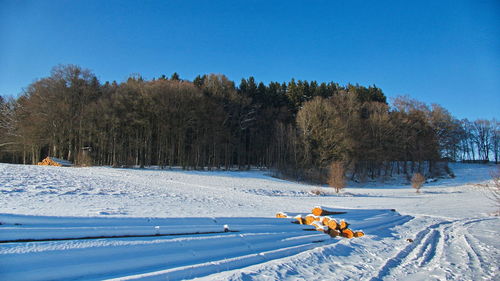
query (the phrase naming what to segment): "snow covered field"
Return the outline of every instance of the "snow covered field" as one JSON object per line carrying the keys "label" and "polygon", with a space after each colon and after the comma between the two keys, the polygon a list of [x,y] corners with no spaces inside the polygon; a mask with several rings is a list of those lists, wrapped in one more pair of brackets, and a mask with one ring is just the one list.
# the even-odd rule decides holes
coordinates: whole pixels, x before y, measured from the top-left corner
{"label": "snow covered field", "polygon": [[[489,215],[496,210],[475,185],[489,180],[492,166],[456,164],[452,167],[457,178],[426,184],[418,195],[408,185],[376,183],[348,188],[338,196],[329,188],[296,183],[273,178],[261,171],[237,172],[207,172],[174,170],[93,168],[67,168],[0,164],[0,242],[0,280],[38,280],[75,278],[92,279],[115,278],[165,279],[250,280],[479,280],[499,280],[500,241],[499,236],[500,218]],[[308,213],[316,204],[347,210],[347,214],[334,216],[348,220],[354,229],[363,229],[367,235],[357,239],[333,238],[315,231],[303,231],[309,227],[292,224],[287,219],[273,219],[276,212]],[[82,240],[74,237],[133,236]],[[311,191],[321,189],[326,195],[314,195]],[[50,241],[28,242],[11,242],[30,239]],[[45,216],[72,216],[67,218]]]}

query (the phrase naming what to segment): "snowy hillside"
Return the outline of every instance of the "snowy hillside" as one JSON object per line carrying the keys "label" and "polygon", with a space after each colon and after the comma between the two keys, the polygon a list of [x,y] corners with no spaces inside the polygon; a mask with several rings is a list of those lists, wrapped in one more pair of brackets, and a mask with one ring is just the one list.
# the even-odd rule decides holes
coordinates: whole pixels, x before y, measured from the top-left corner
{"label": "snowy hillside", "polygon": [[[350,187],[338,196],[329,188],[296,183],[273,178],[261,171],[237,172],[203,172],[174,170],[93,168],[69,168],[0,164],[0,242],[0,280],[39,280],[77,278],[92,279],[114,278],[145,279],[173,279],[198,278],[212,280],[280,280],[285,279],[336,280],[488,280],[500,278],[498,258],[500,254],[500,218],[489,215],[495,210],[475,184],[489,180],[490,165],[454,165],[455,178],[425,185],[419,195],[407,185],[371,183],[366,187]],[[309,226],[291,224],[290,220],[273,218],[277,212],[308,213],[316,204],[347,210],[347,214],[335,216],[348,220],[354,229],[364,229],[366,236],[357,239],[333,238],[315,231],[305,231]],[[18,240],[46,240],[35,242],[12,242]],[[314,190],[321,190],[324,195],[313,195]]]}

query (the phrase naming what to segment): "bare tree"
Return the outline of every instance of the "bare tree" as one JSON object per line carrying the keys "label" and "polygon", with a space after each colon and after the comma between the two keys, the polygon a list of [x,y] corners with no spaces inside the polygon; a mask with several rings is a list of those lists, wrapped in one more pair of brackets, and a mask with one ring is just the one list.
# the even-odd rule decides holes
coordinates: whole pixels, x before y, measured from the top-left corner
{"label": "bare tree", "polygon": [[491,143],[493,156],[495,160],[495,164],[498,164],[500,153],[500,122],[495,119],[494,118],[491,122],[492,127],[491,138]]}
{"label": "bare tree", "polygon": [[345,182],[345,171],[343,163],[339,161],[335,161],[330,164],[328,183],[331,187],[335,188],[336,192],[338,193],[344,188],[345,188],[346,183]]}
{"label": "bare tree", "polygon": [[489,156],[491,145],[490,143],[491,139],[490,137],[491,133],[491,123],[489,120],[479,119],[473,123],[474,141],[476,144],[480,160],[487,161],[489,160]]}

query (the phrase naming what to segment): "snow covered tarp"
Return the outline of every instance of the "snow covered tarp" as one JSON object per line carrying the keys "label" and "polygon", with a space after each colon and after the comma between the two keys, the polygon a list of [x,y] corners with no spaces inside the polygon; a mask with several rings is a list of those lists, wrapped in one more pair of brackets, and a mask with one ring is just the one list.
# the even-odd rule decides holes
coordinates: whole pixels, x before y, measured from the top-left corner
{"label": "snow covered tarp", "polygon": [[29,216],[6,214],[0,214],[0,275],[3,280],[38,280],[132,278],[140,279],[151,276],[172,280],[191,278],[247,266],[296,254],[323,245],[331,240],[328,235],[311,230],[310,226],[297,225],[286,220],[271,218],[105,218]]}

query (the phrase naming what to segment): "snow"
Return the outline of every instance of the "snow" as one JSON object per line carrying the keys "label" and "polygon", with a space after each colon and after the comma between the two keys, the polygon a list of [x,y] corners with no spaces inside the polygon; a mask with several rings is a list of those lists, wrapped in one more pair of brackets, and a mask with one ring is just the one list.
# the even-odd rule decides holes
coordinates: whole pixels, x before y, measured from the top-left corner
{"label": "snow", "polygon": [[[73,168],[0,164],[0,280],[98,279],[117,278],[121,280],[133,279],[274,280],[499,280],[500,241],[498,237],[500,217],[490,215],[497,210],[480,189],[488,183],[493,166],[473,164],[455,164],[451,167],[457,177],[426,183],[418,195],[404,180],[397,178],[363,184],[352,183],[339,195],[329,188],[276,179],[264,171],[231,172],[219,171],[215,172],[149,169],[117,169],[105,167]],[[291,217],[308,214],[315,205],[347,213],[330,216],[339,221],[344,220],[350,223],[353,230],[363,230],[366,235],[356,239],[332,238],[305,225],[292,224],[293,219],[275,219],[276,212],[284,212]],[[313,190],[321,190],[323,195],[313,195]]]}

